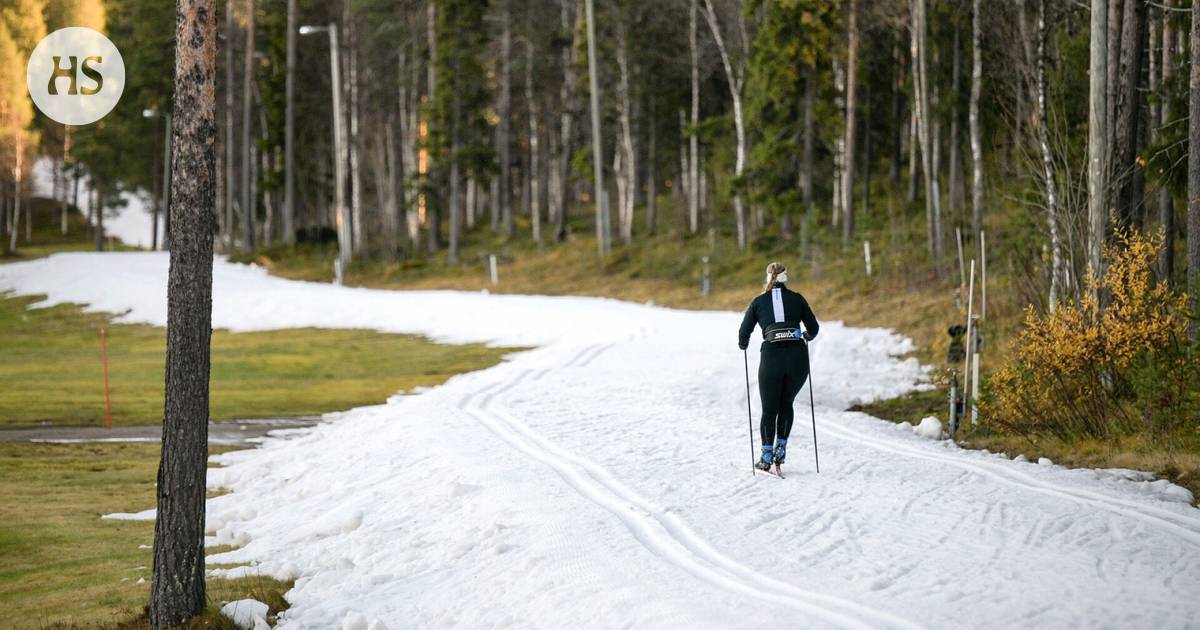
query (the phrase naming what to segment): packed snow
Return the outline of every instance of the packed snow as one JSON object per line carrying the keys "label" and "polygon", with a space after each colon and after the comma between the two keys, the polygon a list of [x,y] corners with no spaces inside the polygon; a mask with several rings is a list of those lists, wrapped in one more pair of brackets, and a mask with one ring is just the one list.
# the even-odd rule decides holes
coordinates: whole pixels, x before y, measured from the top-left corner
{"label": "packed snow", "polygon": [[247,630],[258,630],[270,627],[266,622],[270,607],[265,603],[252,599],[242,599],[226,603],[220,609],[221,614],[229,618],[240,628]]}
{"label": "packed snow", "polygon": [[[1133,475],[1021,461],[920,437],[908,428],[844,410],[852,404],[910,391],[925,378],[907,339],[890,331],[823,323],[813,357],[815,408],[822,473],[814,473],[806,392],[799,397],[785,480],[752,475],[742,354],[736,347],[737,313],[680,311],[596,298],[491,295],[469,292],[392,292],[288,281],[218,259],[214,264],[214,326],[236,330],[339,326],[424,334],[436,340],[527,347],[493,368],[455,377],[438,388],[394,396],[382,404],[332,414],[311,430],[265,439],[260,448],[217,455],[208,486],[230,491],[208,502],[208,544],[237,544],[237,549],[209,557],[211,564],[241,564],[211,575],[267,575],[296,580],[278,628],[577,627],[720,628],[1196,627],[1200,609],[1200,515],[1171,484]],[[165,254],[67,254],[0,267],[0,291],[47,295],[44,305],[75,301],[130,322],[165,324]],[[748,352],[752,393],[758,353]]]}

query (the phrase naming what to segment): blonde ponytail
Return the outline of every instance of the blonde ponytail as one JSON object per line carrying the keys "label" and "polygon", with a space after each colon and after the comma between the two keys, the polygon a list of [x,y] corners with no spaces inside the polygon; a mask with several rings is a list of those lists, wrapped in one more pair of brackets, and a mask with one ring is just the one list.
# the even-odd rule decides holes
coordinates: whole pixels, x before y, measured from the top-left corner
{"label": "blonde ponytail", "polygon": [[772,262],[766,268],[766,282],[764,286],[764,291],[769,291],[774,288],[776,284],[786,282],[787,276],[786,277],[787,269],[782,263],[776,262]]}

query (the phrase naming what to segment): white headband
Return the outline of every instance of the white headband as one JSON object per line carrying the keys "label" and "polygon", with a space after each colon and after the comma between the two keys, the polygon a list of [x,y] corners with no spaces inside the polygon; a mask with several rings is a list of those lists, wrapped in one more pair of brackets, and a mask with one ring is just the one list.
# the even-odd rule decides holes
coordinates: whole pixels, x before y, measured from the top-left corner
{"label": "white headband", "polygon": [[[777,283],[787,283],[788,278],[786,269],[785,271],[781,272],[774,278]],[[771,275],[769,271],[766,275],[766,282],[769,283],[771,282]]]}

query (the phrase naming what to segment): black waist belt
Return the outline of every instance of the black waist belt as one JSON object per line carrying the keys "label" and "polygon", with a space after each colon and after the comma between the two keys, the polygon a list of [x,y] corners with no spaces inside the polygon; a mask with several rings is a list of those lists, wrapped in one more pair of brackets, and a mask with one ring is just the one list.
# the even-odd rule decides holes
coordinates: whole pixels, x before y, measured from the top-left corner
{"label": "black waist belt", "polygon": [[764,339],[769,342],[774,343],[783,343],[803,341],[803,330],[798,323],[790,322],[780,322],[768,326],[764,331]]}

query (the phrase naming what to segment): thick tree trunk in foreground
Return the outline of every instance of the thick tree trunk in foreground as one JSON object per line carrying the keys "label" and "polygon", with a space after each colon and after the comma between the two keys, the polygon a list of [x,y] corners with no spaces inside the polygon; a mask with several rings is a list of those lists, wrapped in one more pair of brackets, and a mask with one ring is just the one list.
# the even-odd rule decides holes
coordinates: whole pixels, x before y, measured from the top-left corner
{"label": "thick tree trunk in foreground", "polygon": [[161,459],[157,483],[157,508],[149,616],[152,629],[179,625],[202,611],[205,605],[204,537],[210,358],[213,214],[215,199],[215,65],[216,43],[214,0],[177,0],[173,137],[174,156],[169,211],[173,213],[169,272],[165,402]]}

